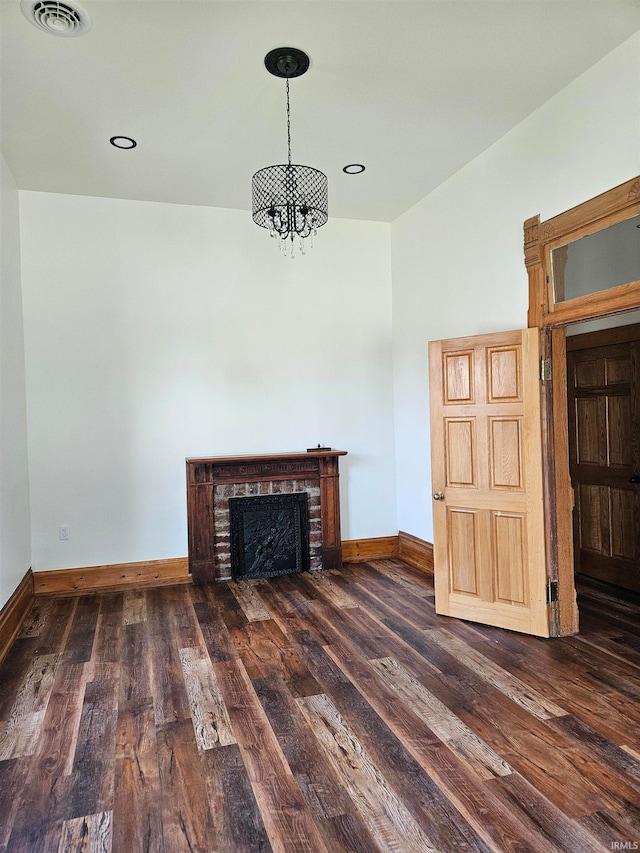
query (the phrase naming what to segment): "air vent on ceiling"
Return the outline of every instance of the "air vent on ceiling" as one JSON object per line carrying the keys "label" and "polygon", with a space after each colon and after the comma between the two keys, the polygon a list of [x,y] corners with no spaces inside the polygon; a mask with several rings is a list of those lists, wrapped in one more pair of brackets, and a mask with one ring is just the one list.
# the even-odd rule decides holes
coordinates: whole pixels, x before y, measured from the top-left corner
{"label": "air vent on ceiling", "polygon": [[21,0],[21,11],[28,21],[43,31],[52,35],[67,37],[75,37],[86,33],[91,27],[91,21],[87,12],[78,3],[59,0]]}

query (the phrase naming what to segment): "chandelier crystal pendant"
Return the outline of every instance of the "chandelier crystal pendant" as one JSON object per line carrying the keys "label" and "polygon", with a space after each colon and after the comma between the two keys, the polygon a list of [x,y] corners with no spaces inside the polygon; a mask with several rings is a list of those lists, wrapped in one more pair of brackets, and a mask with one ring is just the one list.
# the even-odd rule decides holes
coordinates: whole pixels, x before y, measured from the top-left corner
{"label": "chandelier crystal pendant", "polygon": [[328,218],[327,206],[328,190],[327,176],[322,172],[309,166],[292,164],[289,79],[305,74],[309,66],[309,56],[297,48],[278,48],[267,53],[264,61],[267,69],[273,75],[286,79],[286,98],[288,158],[286,164],[268,166],[256,172],[252,179],[252,214],[254,222],[261,227],[268,229],[271,237],[277,239],[281,252],[294,258],[296,241],[301,254],[305,254],[305,242],[309,237],[311,247],[318,228],[325,224]]}

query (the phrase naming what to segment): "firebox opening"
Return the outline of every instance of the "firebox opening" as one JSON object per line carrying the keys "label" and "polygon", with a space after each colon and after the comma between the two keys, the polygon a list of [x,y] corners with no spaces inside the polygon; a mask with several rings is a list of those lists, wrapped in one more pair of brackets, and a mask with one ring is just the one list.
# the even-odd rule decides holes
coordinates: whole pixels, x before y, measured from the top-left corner
{"label": "firebox opening", "polygon": [[229,498],[231,546],[231,573],[234,578],[245,579],[265,577],[301,572],[309,569],[308,497],[306,491],[268,495]]}

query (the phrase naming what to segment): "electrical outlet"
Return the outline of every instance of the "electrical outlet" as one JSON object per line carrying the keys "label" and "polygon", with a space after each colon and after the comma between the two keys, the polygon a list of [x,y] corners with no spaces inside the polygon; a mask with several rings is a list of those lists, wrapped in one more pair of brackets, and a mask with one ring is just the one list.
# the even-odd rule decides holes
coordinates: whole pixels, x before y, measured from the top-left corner
{"label": "electrical outlet", "polygon": [[69,526],[59,526],[59,539],[64,541],[70,539],[70,530]]}

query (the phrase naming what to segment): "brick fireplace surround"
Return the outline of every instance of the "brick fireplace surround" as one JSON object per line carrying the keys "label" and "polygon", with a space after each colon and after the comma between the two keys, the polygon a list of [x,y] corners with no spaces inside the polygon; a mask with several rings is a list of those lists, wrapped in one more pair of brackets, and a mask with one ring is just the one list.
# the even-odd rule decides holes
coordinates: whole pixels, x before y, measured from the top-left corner
{"label": "brick fireplace surround", "polygon": [[343,564],[340,531],[339,479],[338,459],[347,451],[320,450],[310,452],[252,456],[244,456],[186,459],[189,569],[195,584],[231,577],[229,497],[286,493],[305,491],[308,495],[309,515],[309,552],[311,569],[339,567]]}

